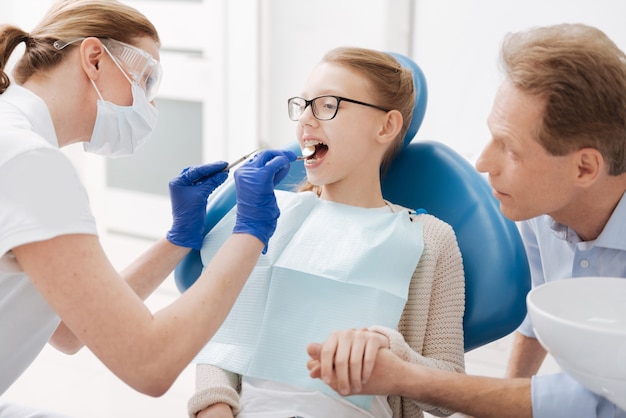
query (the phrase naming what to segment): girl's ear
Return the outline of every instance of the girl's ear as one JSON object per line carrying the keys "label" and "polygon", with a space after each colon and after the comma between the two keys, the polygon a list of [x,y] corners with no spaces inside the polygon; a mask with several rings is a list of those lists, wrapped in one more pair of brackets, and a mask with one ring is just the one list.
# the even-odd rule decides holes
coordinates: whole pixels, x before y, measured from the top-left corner
{"label": "girl's ear", "polygon": [[379,142],[384,143],[392,142],[398,135],[402,128],[403,122],[403,118],[401,113],[397,110],[392,110],[387,112],[385,116],[384,122],[379,132],[378,137]]}
{"label": "girl's ear", "polygon": [[81,42],[80,49],[80,58],[81,66],[87,75],[92,80],[97,80],[100,74],[100,63],[103,57],[106,52],[103,45],[99,39],[94,37],[88,37]]}
{"label": "girl's ear", "polygon": [[594,183],[601,173],[606,169],[606,165],[603,156],[597,149],[591,148],[583,148],[575,152],[574,156],[575,160],[574,160],[577,165],[577,181],[580,187],[586,187]]}

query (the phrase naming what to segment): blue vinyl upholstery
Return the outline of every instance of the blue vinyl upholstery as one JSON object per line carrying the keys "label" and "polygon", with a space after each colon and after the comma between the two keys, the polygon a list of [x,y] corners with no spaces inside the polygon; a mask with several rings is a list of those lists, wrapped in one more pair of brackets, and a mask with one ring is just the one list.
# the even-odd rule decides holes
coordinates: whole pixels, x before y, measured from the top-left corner
{"label": "blue vinyl upholstery", "polygon": [[[405,139],[405,146],[394,161],[383,179],[383,194],[388,201],[415,209],[420,208],[450,224],[455,230],[463,258],[466,284],[466,307],[464,319],[465,350],[468,351],[507,335],[520,324],[526,313],[525,297],[530,288],[530,275],[524,248],[515,224],[503,217],[487,183],[471,164],[446,145],[433,141],[412,141],[424,117],[427,100],[426,81],[420,68],[410,59],[402,55],[393,53],[403,66],[413,69],[416,88],[416,104],[411,125]],[[208,232],[235,204],[235,188],[231,178],[211,195],[208,202],[206,224]],[[203,269],[199,251],[192,250],[175,269],[176,284],[181,292],[193,284]],[[294,190],[303,181],[305,174],[303,161],[293,162],[289,175],[281,182],[278,188],[284,190]],[[287,148],[297,153],[301,152],[298,144],[294,143]]]}

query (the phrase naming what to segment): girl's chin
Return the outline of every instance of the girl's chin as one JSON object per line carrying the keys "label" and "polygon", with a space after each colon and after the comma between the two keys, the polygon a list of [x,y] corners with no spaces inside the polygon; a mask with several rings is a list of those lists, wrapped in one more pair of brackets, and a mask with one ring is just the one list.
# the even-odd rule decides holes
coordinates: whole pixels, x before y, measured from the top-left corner
{"label": "girl's chin", "polygon": [[313,173],[307,173],[306,179],[308,183],[314,186],[319,187],[323,187],[327,182],[325,181],[321,178]]}

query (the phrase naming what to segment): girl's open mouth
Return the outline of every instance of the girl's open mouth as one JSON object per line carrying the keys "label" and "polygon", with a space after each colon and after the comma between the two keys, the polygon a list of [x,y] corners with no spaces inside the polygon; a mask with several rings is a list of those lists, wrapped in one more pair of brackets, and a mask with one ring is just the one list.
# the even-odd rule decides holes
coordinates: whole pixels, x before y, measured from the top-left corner
{"label": "girl's open mouth", "polygon": [[305,164],[312,164],[319,159],[322,159],[328,150],[328,146],[318,141],[313,141],[306,143],[302,150],[302,154],[305,159]]}

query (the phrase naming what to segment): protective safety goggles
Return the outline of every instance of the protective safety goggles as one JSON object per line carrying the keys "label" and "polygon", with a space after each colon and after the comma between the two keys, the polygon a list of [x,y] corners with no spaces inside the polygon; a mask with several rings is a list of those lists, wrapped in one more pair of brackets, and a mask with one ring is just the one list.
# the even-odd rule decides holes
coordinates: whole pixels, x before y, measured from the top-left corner
{"label": "protective safety goggles", "polygon": [[[137,83],[145,91],[147,99],[150,101],[154,100],[161,82],[163,73],[161,64],[147,52],[141,49],[123,42],[108,38],[102,39],[99,38],[110,55],[127,74],[132,82]],[[56,41],[52,44],[56,49],[60,50],[71,44],[84,40],[86,38],[78,38],[67,42],[61,41]]]}
{"label": "protective safety goggles", "polygon": [[117,59],[120,65],[129,75],[132,80],[143,88],[149,101],[152,101],[155,97],[161,82],[162,76],[162,67],[159,61],[155,60],[150,54],[141,49],[119,41],[111,39],[101,39],[101,41],[111,54],[114,59]]}

